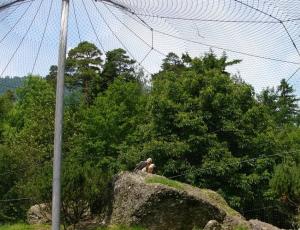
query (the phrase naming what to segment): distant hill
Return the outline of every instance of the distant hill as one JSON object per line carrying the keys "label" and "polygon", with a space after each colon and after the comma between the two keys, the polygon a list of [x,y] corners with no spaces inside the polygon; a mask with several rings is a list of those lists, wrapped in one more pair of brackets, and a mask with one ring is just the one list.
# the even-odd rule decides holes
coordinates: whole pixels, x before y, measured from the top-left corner
{"label": "distant hill", "polygon": [[17,88],[23,85],[25,78],[21,77],[6,77],[4,78],[0,78],[0,95],[4,93],[8,90],[13,90],[13,91]]}

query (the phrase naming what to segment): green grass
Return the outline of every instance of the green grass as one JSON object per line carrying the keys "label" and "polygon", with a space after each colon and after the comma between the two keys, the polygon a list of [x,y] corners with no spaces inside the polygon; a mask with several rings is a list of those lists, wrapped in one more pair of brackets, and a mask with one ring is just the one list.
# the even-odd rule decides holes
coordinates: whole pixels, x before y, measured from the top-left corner
{"label": "green grass", "polygon": [[146,183],[156,183],[165,185],[171,187],[181,190],[184,190],[184,185],[181,183],[176,181],[161,177],[153,176],[151,177],[147,177],[145,180]]}
{"label": "green grass", "polygon": [[50,226],[42,225],[36,225],[20,224],[15,224],[11,225],[0,225],[0,230],[50,230]]}
{"label": "green grass", "polygon": [[243,226],[239,226],[234,229],[235,230],[248,230],[248,228]]}
{"label": "green grass", "polygon": [[119,226],[110,226],[112,227],[98,228],[95,230],[146,230],[145,228],[139,227],[135,227]]}
{"label": "green grass", "polygon": [[[213,203],[223,209],[227,214],[231,216],[238,215],[239,213],[230,207],[226,202],[222,196],[217,193],[207,189],[199,189],[200,194],[198,194],[202,197],[206,197],[211,203]],[[153,183],[162,184],[176,189],[185,191],[189,191],[190,189],[189,185],[184,184],[177,181],[157,176],[153,176],[149,177],[146,177],[145,180],[146,183]],[[242,229],[236,229],[239,230],[244,230]]]}
{"label": "green grass", "polygon": [[[201,189],[201,193],[207,197],[210,202],[215,204],[221,208],[227,213],[225,214],[232,216],[240,214],[235,210],[230,207],[222,196],[215,192],[208,189]],[[235,229],[238,230],[244,230],[242,229]]]}
{"label": "green grass", "polygon": [[[0,230],[50,230],[51,228],[50,226],[42,225],[37,225],[19,224],[14,224],[12,225],[0,225]],[[95,230],[146,230],[145,228],[137,227],[116,226],[115,226],[110,226],[112,227],[100,227]]]}

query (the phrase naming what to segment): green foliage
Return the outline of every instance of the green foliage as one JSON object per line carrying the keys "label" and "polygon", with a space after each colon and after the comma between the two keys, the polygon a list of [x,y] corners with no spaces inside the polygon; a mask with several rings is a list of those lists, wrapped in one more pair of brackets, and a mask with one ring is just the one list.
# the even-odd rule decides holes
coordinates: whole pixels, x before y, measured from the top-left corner
{"label": "green foliage", "polygon": [[7,77],[3,78],[0,78],[0,96],[8,91],[15,91],[15,89],[21,87],[23,84],[24,78],[18,77]]}
{"label": "green foliage", "polygon": [[294,91],[293,87],[288,84],[285,79],[283,79],[280,84],[278,88],[279,94],[278,100],[277,102],[279,111],[277,117],[278,122],[283,124],[286,123],[293,122],[298,111],[298,103],[299,99],[297,99],[295,94],[294,93],[293,95]]}
{"label": "green foliage", "polygon": [[[81,128],[80,132],[82,136],[82,142],[78,145],[84,148],[79,151],[93,157],[97,157],[105,162],[114,162],[114,159],[122,158],[123,161],[127,161],[126,157],[121,158],[125,153],[126,149],[130,148],[130,143],[136,141],[136,135],[135,133],[138,125],[144,121],[145,106],[145,99],[142,86],[136,82],[125,82],[122,80],[118,80],[110,86],[106,92],[102,94],[95,100],[95,104],[86,110],[83,115],[84,118],[81,122]],[[136,161],[131,164],[135,165]]]}
{"label": "green foliage", "polygon": [[[299,150],[300,137],[298,100],[292,87],[283,79],[277,89],[267,88],[256,96],[253,88],[236,76],[231,76],[227,71],[226,67],[240,62],[240,60],[229,61],[225,53],[219,58],[211,51],[201,57],[194,57],[184,54],[180,57],[174,53],[170,53],[163,61],[161,70],[153,76],[151,86],[143,84],[141,78],[144,74],[136,68],[135,63],[121,48],[107,52],[104,61],[101,52],[95,45],[88,42],[83,42],[69,51],[66,69],[66,85],[68,90],[65,97],[63,152],[63,175],[62,186],[64,220],[70,224],[76,224],[82,217],[85,211],[100,212],[104,206],[109,182],[114,174],[122,170],[130,170],[141,160],[152,157],[157,167],[158,173],[169,177],[174,176],[180,181],[201,187],[210,188],[224,196],[230,205],[245,213],[250,209],[260,209],[272,205],[288,214],[281,214],[287,221],[286,226],[290,227],[296,208],[299,204]],[[0,221],[11,221],[24,218],[26,209],[32,204],[51,202],[55,90],[57,67],[52,65],[46,79],[35,76],[28,76],[16,93],[8,92],[0,97],[0,200],[25,197],[34,197],[32,201],[1,204]],[[246,217],[270,219],[274,213],[271,209],[265,216],[257,212],[253,212]],[[148,179],[150,183],[160,183],[175,187],[182,184],[167,180]],[[283,195],[289,199],[288,205],[281,200]],[[273,218],[275,225],[277,220]]]}
{"label": "green foliage", "polygon": [[[163,71],[173,71],[175,72],[183,68],[184,68],[184,62],[174,53],[172,52],[168,54],[164,60],[163,58],[163,62],[161,67]],[[189,56],[186,56],[186,58],[187,60]]]}
{"label": "green foliage", "polygon": [[74,48],[69,51],[66,63],[67,77],[66,81],[68,86],[72,88],[81,88],[86,102],[91,104],[91,100],[95,97],[93,90],[94,85],[99,79],[99,75],[101,66],[103,61],[101,57],[102,53],[94,44],[87,42],[80,42],[78,46]]}
{"label": "green foliage", "polygon": [[277,109],[277,100],[278,96],[274,89],[275,88],[267,88],[263,90],[262,91],[258,96],[258,100],[263,104],[269,109],[271,113],[276,113]]}
{"label": "green foliage", "polygon": [[58,67],[55,65],[54,65],[50,66],[50,67],[48,75],[46,75],[46,79],[55,89],[56,87],[56,82]]}
{"label": "green foliage", "polygon": [[[24,218],[27,210],[31,203],[27,200],[13,201],[21,197],[27,196],[29,190],[36,191],[32,185],[39,181],[43,186],[44,180],[41,181],[40,176],[45,172],[45,168],[42,168],[45,163],[51,159],[52,144],[53,136],[53,124],[54,94],[51,87],[42,78],[30,76],[26,80],[23,87],[17,90],[17,101],[11,110],[6,120],[5,131],[5,141],[2,150],[0,169],[2,175],[0,181],[0,195],[2,200],[11,200],[2,204],[2,220],[14,221],[19,218]],[[51,192],[48,189],[47,193]]]}
{"label": "green foliage", "polygon": [[[71,89],[82,89],[86,104],[91,104],[100,92],[104,92],[115,79],[120,78],[126,81],[134,81],[138,80],[139,73],[135,73],[135,61],[131,59],[126,55],[126,51],[122,49],[115,49],[106,53],[106,59],[104,65],[102,63],[103,61],[101,57],[102,55],[101,51],[93,44],[85,41],[78,44],[79,45],[69,51],[66,66],[66,72],[67,76],[66,80],[67,86]],[[51,81],[57,73],[57,66],[51,66],[49,75],[46,77]]]}
{"label": "green foliage", "polygon": [[[127,169],[125,162],[125,158],[121,157],[125,150],[129,148],[130,144],[135,138],[134,133],[138,124],[142,122],[144,106],[143,105],[144,101],[142,85],[137,82],[127,82],[122,79],[119,79],[113,82],[106,91],[95,99],[94,104],[88,107],[83,106],[74,113],[74,108],[69,108],[66,112],[66,122],[65,131],[67,135],[65,145],[66,153],[63,168],[63,190],[64,210],[73,210],[64,213],[67,223],[77,223],[89,208],[96,212],[102,209],[103,199],[106,195],[106,188],[112,177],[115,174],[121,169]],[[132,160],[133,164],[136,162]]]}
{"label": "green foliage", "polygon": [[291,226],[297,228],[300,226],[298,217],[299,219],[300,195],[300,152],[295,152],[293,157],[287,157],[283,163],[276,166],[274,174],[272,179],[270,183],[272,189],[280,200],[283,206],[283,211],[289,216],[288,220]]}
{"label": "green foliage", "polygon": [[294,157],[294,158],[290,157],[288,158],[281,164],[276,167],[273,179],[271,183],[272,188],[279,194],[289,194],[290,198],[296,200],[300,203],[300,152],[295,152]]}
{"label": "green foliage", "polygon": [[299,125],[299,113],[298,102],[299,100],[294,93],[294,90],[292,86],[288,84],[288,82],[284,79],[283,79],[275,92],[274,88],[268,88],[262,91],[258,97],[259,101],[266,105],[273,117],[277,124],[281,126],[286,125],[291,125],[295,124]]}
{"label": "green foliage", "polygon": [[0,152],[1,150],[0,159],[0,198],[1,202],[0,215],[0,223],[6,222],[10,222],[15,221],[19,219],[23,219],[27,210],[28,206],[28,201],[24,200],[16,201],[20,196],[16,187],[17,182],[23,177],[23,173],[21,169],[22,169],[23,165],[22,159],[12,151],[6,146],[0,145]]}
{"label": "green foliage", "polygon": [[280,136],[282,144],[289,152],[283,152],[283,161],[275,166],[275,169],[270,182],[271,191],[276,197],[280,202],[280,211],[286,215],[286,219],[289,224],[295,228],[299,226],[299,219],[300,193],[300,170],[299,172],[300,164],[300,159],[299,144],[300,132],[299,128],[294,126],[286,127],[280,132]]}
{"label": "green foliage", "polygon": [[134,68],[135,61],[131,59],[126,55],[126,51],[122,49],[119,49],[121,48],[110,51],[109,50],[106,54],[106,59],[101,76],[100,86],[102,91],[106,90],[111,83],[116,79],[118,78],[122,78],[127,81],[129,81],[136,80],[135,75],[135,66]]}
{"label": "green foliage", "polygon": [[214,54],[212,50],[209,51],[209,52],[204,55],[204,57],[197,58],[199,57],[194,58],[191,62],[193,67],[198,74],[202,74],[213,71],[217,71],[224,74],[229,75],[231,75],[227,72],[226,71],[226,67],[229,66],[240,63],[242,61],[240,60],[227,61],[228,59],[226,53],[222,53],[224,54],[219,58]]}
{"label": "green foliage", "polygon": [[[182,67],[178,64],[184,61],[176,61],[168,62],[169,65],[176,65],[176,68],[183,68],[179,72],[164,70],[155,76],[148,105],[149,115],[149,122],[141,129],[147,131],[142,134],[144,142],[141,155],[144,159],[148,156],[153,157],[158,167],[159,173],[167,176],[182,175],[179,179],[186,182],[220,191],[235,208],[240,208],[263,196],[263,191],[268,187],[268,183],[274,162],[269,159],[259,159],[249,164],[242,163],[246,159],[273,154],[276,146],[275,135],[273,131],[274,124],[267,112],[266,108],[257,102],[254,97],[254,92],[251,86],[232,78],[224,71],[227,64],[226,55],[218,59],[214,54],[210,53],[202,58],[192,59],[191,65]],[[261,178],[262,173],[266,176]]]}
{"label": "green foliage", "polygon": [[12,91],[7,91],[6,93],[0,96],[0,143],[3,143],[4,141],[6,128],[7,128],[9,116],[12,109],[13,109],[14,95]]}

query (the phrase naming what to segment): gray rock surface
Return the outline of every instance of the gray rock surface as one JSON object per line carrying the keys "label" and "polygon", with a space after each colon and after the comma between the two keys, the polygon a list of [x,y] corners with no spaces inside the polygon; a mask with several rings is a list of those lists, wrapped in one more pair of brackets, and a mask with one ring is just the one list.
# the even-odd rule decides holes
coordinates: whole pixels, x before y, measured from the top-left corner
{"label": "gray rock surface", "polygon": [[235,229],[239,227],[244,227],[240,230],[248,229],[246,230],[252,230],[252,229],[249,222],[244,219],[246,218],[240,218],[240,216],[234,215],[227,215],[225,219],[223,221],[222,225],[222,229],[226,230],[230,230]]}
{"label": "gray rock surface", "polygon": [[274,226],[264,222],[260,221],[256,219],[252,220],[249,220],[250,226],[251,224],[251,229],[254,230],[280,230],[280,229]]}
{"label": "gray rock surface", "polygon": [[218,221],[214,220],[210,220],[205,226],[203,230],[222,230],[222,226],[221,225]]}
{"label": "gray rock surface", "polygon": [[[107,224],[137,225],[145,227],[151,230],[187,230],[195,228],[199,228],[203,229],[210,220],[215,220],[221,224],[226,219],[233,217],[247,223],[239,213],[230,208],[222,197],[218,194],[210,190],[196,188],[189,185],[172,181],[160,176],[143,173],[135,173],[123,172],[115,178],[112,188],[113,190],[111,200],[112,200],[111,209],[106,220]],[[226,229],[231,229],[228,225]],[[155,183],[157,181],[160,183]]]}
{"label": "gray rock surface", "polygon": [[[170,180],[164,177],[140,172],[137,173],[123,172],[115,176],[105,200],[107,201],[103,207],[103,212],[93,218],[88,211],[86,218],[76,225],[76,229],[92,229],[98,226],[111,225],[124,225],[131,226],[138,225],[150,230],[194,230],[198,229],[211,230],[234,230],[238,229],[253,230],[279,230],[279,228],[257,220],[252,220],[248,221],[240,214],[228,206],[225,200],[216,192],[206,189],[201,189],[185,184]],[[31,207],[27,214],[27,219],[30,224],[46,224],[51,222],[51,211],[48,204],[39,204]]]}
{"label": "gray rock surface", "polygon": [[27,222],[30,224],[46,224],[51,223],[51,210],[48,204],[47,204],[41,203],[43,204],[38,204],[33,206],[28,210],[27,215]]}

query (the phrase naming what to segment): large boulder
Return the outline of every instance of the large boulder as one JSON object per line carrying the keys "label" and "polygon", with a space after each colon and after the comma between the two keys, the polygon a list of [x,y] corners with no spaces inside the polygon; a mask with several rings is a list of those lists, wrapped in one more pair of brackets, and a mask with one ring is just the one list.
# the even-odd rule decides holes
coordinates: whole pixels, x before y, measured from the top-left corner
{"label": "large boulder", "polygon": [[49,205],[50,204],[41,203],[43,204],[37,204],[31,207],[30,208],[27,213],[27,222],[30,224],[46,224],[51,223],[51,209]]}
{"label": "large boulder", "polygon": [[222,224],[224,223],[223,229],[233,229],[238,226],[250,227],[249,223],[237,212],[229,207],[224,199],[220,195],[213,191],[205,189],[200,189],[159,176],[140,172],[136,173],[123,172],[116,176],[112,185],[110,209],[106,218],[106,224],[118,224],[131,226],[136,225],[145,227],[151,230],[187,230],[197,228],[203,229],[210,220],[214,220]]}
{"label": "large boulder", "polygon": [[[108,192],[105,200],[101,201],[102,213],[97,216],[92,216],[90,212],[77,224],[75,229],[93,229],[98,226],[109,225],[113,225],[142,226],[149,230],[192,230],[196,229],[213,230],[280,230],[269,224],[256,220],[247,221],[241,214],[229,207],[225,200],[216,192],[206,189],[201,189],[159,176],[140,172],[136,173],[122,172],[115,177]],[[31,207],[27,214],[29,223],[34,224],[43,224],[51,222],[51,211],[48,204],[39,204]]]}
{"label": "large boulder", "polygon": [[280,229],[274,226],[264,222],[260,221],[256,219],[252,220],[249,220],[250,226],[251,224],[251,229],[254,230],[280,230]]}

